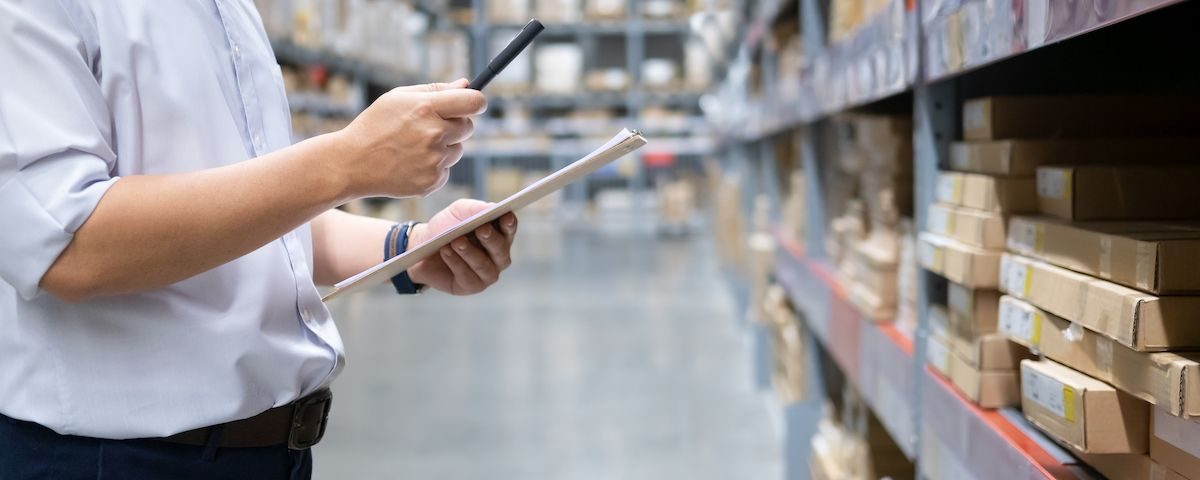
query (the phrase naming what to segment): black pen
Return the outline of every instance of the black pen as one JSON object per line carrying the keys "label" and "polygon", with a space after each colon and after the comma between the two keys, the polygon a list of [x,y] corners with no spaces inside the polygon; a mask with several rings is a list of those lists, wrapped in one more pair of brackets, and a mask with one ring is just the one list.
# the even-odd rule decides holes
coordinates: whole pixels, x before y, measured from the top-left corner
{"label": "black pen", "polygon": [[544,30],[544,24],[533,18],[510,43],[471,81],[468,88],[481,90],[485,87],[532,42],[534,38]]}

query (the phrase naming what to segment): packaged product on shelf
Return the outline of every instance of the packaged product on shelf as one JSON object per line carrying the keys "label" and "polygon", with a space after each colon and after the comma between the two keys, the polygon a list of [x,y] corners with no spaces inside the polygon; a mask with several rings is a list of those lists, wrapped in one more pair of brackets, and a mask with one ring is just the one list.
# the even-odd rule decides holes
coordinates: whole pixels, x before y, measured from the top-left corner
{"label": "packaged product on shelf", "polygon": [[950,324],[954,331],[968,338],[975,338],[998,331],[998,316],[997,312],[1000,293],[993,288],[974,289],[955,282],[948,282],[947,289],[947,304],[950,317]]}
{"label": "packaged product on shelf", "polygon": [[509,23],[514,24],[527,22],[531,16],[532,7],[531,0],[487,0],[485,7],[490,23]]}
{"label": "packaged product on shelf", "polygon": [[605,69],[589,71],[585,77],[585,86],[588,91],[623,91],[629,88],[630,82],[629,74],[625,69],[619,68],[609,68]]}
{"label": "packaged product on shelf", "polygon": [[889,322],[894,319],[898,297],[897,284],[897,275],[899,247],[895,232],[885,229],[873,229],[866,239],[854,245],[851,253],[852,261],[851,272],[849,276],[851,301],[857,306],[864,315],[876,321]]}
{"label": "packaged product on shelf", "polygon": [[1035,425],[1053,437],[1084,453],[1125,454],[1139,454],[1148,452],[1150,404],[1117,389],[1103,382],[1048,360],[1023,360],[1021,364],[1021,405],[1026,417]]}
{"label": "packaged product on shelf", "polygon": [[1097,165],[1079,166],[1046,166],[1037,168],[1037,192],[1039,212],[1061,218],[1077,220],[1143,220],[1200,219],[1200,209],[1195,208],[1200,202],[1200,167],[1195,166]]}
{"label": "packaged product on shelf", "polygon": [[950,156],[950,165],[953,170],[1001,176],[1034,176],[1038,167],[1045,165],[1067,165],[1109,163],[1152,159],[1156,162],[1179,162],[1192,160],[1200,156],[1200,140],[1169,138],[1107,138],[1103,139],[1042,139],[956,142],[951,145]]}
{"label": "packaged product on shelf", "polygon": [[1081,452],[1067,445],[1067,449],[1086,464],[1109,479],[1132,479],[1167,480],[1166,473],[1161,465],[1156,465],[1148,454],[1090,454]]}
{"label": "packaged product on shelf", "polygon": [[1128,347],[1138,351],[1164,351],[1200,348],[1200,296],[1156,296],[1022,256],[1005,253],[1001,262],[1001,290],[1072,322],[1105,335]]}
{"label": "packaged product on shelf", "polygon": [[836,42],[850,36],[864,21],[864,6],[862,0],[833,0],[830,6],[829,37],[832,42]]}
{"label": "packaged product on shelf", "polygon": [[1006,296],[1001,299],[1001,331],[1014,342],[1024,345],[1057,362],[1100,380],[1167,410],[1174,415],[1188,417],[1200,416],[1200,354],[1160,352],[1156,353],[1136,352],[1103,335],[1075,324],[1013,297]]}
{"label": "packaged product on shelf", "polygon": [[926,232],[919,233],[918,256],[921,266],[952,281],[974,289],[996,288],[999,282],[1000,260],[1000,252],[988,251],[969,246],[955,240]]}
{"label": "packaged product on shelf", "polygon": [[715,216],[715,224],[723,227],[715,229],[717,248],[726,266],[734,269],[736,273],[744,273],[743,269],[746,264],[745,225],[741,207],[741,200],[742,196],[740,179],[735,176],[729,177],[719,177],[715,179],[717,186],[714,212]]}
{"label": "packaged product on shelf", "polygon": [[685,88],[692,90],[702,90],[710,88],[713,84],[713,59],[701,41],[695,38],[687,40],[684,49],[684,70]]}
{"label": "packaged product on shelf", "polygon": [[627,3],[623,0],[585,0],[585,15],[588,19],[595,20],[621,20],[626,17]]}
{"label": "packaged product on shelf", "polygon": [[1000,177],[968,173],[941,171],[936,186],[936,200],[940,203],[992,212],[1013,213],[1025,213],[1036,212],[1038,208],[1037,183],[1035,177]]}
{"label": "packaged product on shelf", "polygon": [[1148,136],[1189,136],[1200,131],[1200,127],[1195,120],[1195,112],[1200,110],[1200,99],[1189,97],[1152,96],[1102,96],[1065,95],[1061,96],[1005,96],[977,98],[965,101],[962,112],[964,138],[971,140],[988,140],[1018,138]]}
{"label": "packaged product on shelf", "polygon": [[943,349],[948,350],[948,340],[952,330],[947,307],[943,305],[935,304],[930,304],[928,310],[929,335],[938,337],[944,346]]}
{"label": "packaged product on shelf", "polygon": [[649,58],[642,61],[641,69],[641,78],[643,86],[648,90],[665,91],[678,90],[680,85],[677,80],[678,76],[678,68],[673,60],[666,58]]}
{"label": "packaged product on shelf", "polygon": [[995,333],[974,337],[970,337],[957,332],[950,337],[951,349],[969,368],[984,371],[1014,371],[1018,368],[1020,360],[1033,358],[1027,347],[1009,341],[1007,335]]}
{"label": "packaged product on shelf", "polygon": [[1160,408],[1154,408],[1152,414],[1152,422],[1149,448],[1151,460],[1189,480],[1200,479],[1200,421],[1180,418],[1172,415]]}
{"label": "packaged product on shelf", "polygon": [[1200,223],[1189,224],[1154,222],[1070,222],[1044,217],[1014,217],[1011,221],[1007,244],[1010,251],[1035,258],[1062,267],[1155,294],[1176,294],[1200,292],[1200,246]]}
{"label": "packaged product on shelf", "polygon": [[767,291],[771,284],[771,280],[775,258],[775,241],[769,231],[770,198],[763,194],[759,194],[755,199],[752,223],[753,230],[750,234],[747,243],[749,258],[749,279],[750,293],[749,304],[752,311],[748,312],[752,320],[765,323],[769,320],[761,308],[765,305]]}
{"label": "packaged product on shelf", "polygon": [[784,236],[799,243],[803,243],[805,238],[805,223],[806,219],[805,200],[805,176],[803,171],[795,170],[790,174],[787,194],[785,198],[781,213],[782,217],[780,225]]}
{"label": "packaged product on shelf", "polygon": [[837,266],[839,272],[845,277],[852,276],[855,247],[866,238],[867,230],[864,208],[862,202],[855,200],[850,200],[847,205],[846,213],[832,220],[830,226],[826,243],[826,251]]}
{"label": "packaged product on shelf", "polygon": [[766,296],[764,311],[768,319],[772,335],[772,351],[773,361],[772,386],[785,404],[803,401],[807,393],[807,351],[805,347],[806,334],[801,325],[801,321],[787,300],[787,293],[778,285],[772,285]]}
{"label": "packaged product on shelf", "polygon": [[934,204],[929,207],[927,218],[926,231],[953,238],[968,245],[986,249],[1004,249],[1006,240],[1005,229],[1005,217],[1000,213],[956,207],[940,204]]}
{"label": "packaged product on shelf", "polygon": [[584,60],[582,47],[578,43],[560,42],[558,43],[544,43],[537,46],[534,54],[535,58],[535,86],[539,92],[554,94],[570,94],[577,93],[582,82]]}
{"label": "packaged product on shelf", "polygon": [[677,18],[686,14],[684,4],[675,0],[642,0],[641,5],[642,9],[642,13],[646,18],[661,19]]}
{"label": "packaged product on shelf", "polygon": [[458,31],[437,31],[429,33],[427,37],[428,52],[428,76],[432,79],[448,79],[467,78],[470,74],[470,56],[469,39],[466,33]]}
{"label": "packaged product on shelf", "polygon": [[544,23],[551,24],[573,24],[582,22],[582,0],[534,0],[538,19]]}
{"label": "packaged product on shelf", "polygon": [[[972,402],[984,408],[997,408],[1020,404],[1020,394],[1017,381],[1017,372],[1015,368],[981,369],[973,366],[965,359],[956,354],[948,339],[932,334],[926,338],[926,362],[950,381],[957,391]],[[1005,361],[999,361],[999,355],[989,355],[995,357],[988,360],[1002,366]]]}

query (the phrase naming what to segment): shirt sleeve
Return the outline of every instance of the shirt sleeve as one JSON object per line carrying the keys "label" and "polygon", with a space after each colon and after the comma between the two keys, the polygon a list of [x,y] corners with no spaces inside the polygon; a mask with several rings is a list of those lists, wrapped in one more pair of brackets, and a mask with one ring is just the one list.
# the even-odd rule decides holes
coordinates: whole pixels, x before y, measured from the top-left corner
{"label": "shirt sleeve", "polygon": [[[0,85],[0,253],[0,279],[12,285],[23,299],[29,300],[42,293],[38,286],[43,276],[95,208],[106,191],[117,179],[110,174],[117,158],[112,145],[111,119],[92,60],[98,58],[97,43],[86,38],[94,35],[94,21],[80,16],[78,6],[68,7],[56,0],[0,0]],[[79,27],[90,23],[93,29]]]}

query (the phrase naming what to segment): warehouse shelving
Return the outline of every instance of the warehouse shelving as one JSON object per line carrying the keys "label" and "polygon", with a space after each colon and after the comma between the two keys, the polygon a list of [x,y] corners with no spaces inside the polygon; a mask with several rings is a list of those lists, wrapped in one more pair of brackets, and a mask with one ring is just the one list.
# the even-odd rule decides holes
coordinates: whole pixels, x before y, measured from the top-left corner
{"label": "warehouse shelving", "polygon": [[[891,436],[916,462],[919,472],[943,478],[1009,479],[1014,478],[1097,478],[1093,472],[1029,424],[1017,409],[980,409],[925,365],[928,307],[936,277],[926,272],[918,277],[919,325],[910,341],[891,325],[878,325],[857,312],[846,297],[823,250],[825,219],[820,171],[828,166],[827,135],[831,118],[842,112],[911,112],[913,116],[915,226],[922,227],[933,199],[937,167],[947,164],[949,143],[958,137],[962,99],[987,94],[1121,90],[1187,89],[1196,75],[1180,75],[1170,67],[1190,52],[1186,20],[1200,10],[1194,2],[1163,0],[1116,2],[995,1],[983,0],[895,2],[887,12],[903,11],[902,23],[871,19],[862,30],[839,42],[826,41],[821,1],[793,0],[794,8],[764,0],[735,48],[738,53],[718,94],[725,109],[710,119],[720,132],[717,149],[726,173],[744,179],[743,191],[760,192],[772,199],[774,217],[780,216],[780,189],[787,176],[775,167],[774,144],[793,135],[798,139],[799,165],[805,171],[806,223],[802,240],[776,234],[775,280],[787,290],[805,325],[880,418]],[[797,13],[808,56],[804,69],[791,77],[800,83],[799,97],[780,97],[768,78],[758,95],[752,94],[746,73],[749,63],[762,62],[764,74],[771,74],[771,57],[761,54],[775,16]],[[815,409],[789,407],[789,443],[805,442],[818,415]],[[788,479],[808,478],[807,451],[789,447]],[[903,25],[901,30],[883,33],[870,31],[883,25]],[[749,213],[753,193],[746,193],[743,210]],[[1126,68],[1114,67],[1113,58],[1126,58]],[[1089,72],[1086,81],[1073,77],[1079,69]],[[926,452],[943,452],[943,459]]]}

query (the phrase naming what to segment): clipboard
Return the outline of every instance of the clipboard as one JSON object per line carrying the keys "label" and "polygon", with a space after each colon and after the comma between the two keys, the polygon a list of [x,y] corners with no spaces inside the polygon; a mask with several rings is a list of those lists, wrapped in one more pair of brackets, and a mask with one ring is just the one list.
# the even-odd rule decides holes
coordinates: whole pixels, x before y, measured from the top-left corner
{"label": "clipboard", "polygon": [[408,251],[340,282],[334,286],[334,290],[324,297],[323,301],[327,302],[337,297],[373,287],[410,268],[421,260],[433,255],[453,240],[466,235],[510,212],[514,212],[566,186],[583,178],[603,166],[644,146],[647,142],[640,132],[624,129],[603,145],[582,158],[534,183],[520,191],[418,245],[410,247]]}

